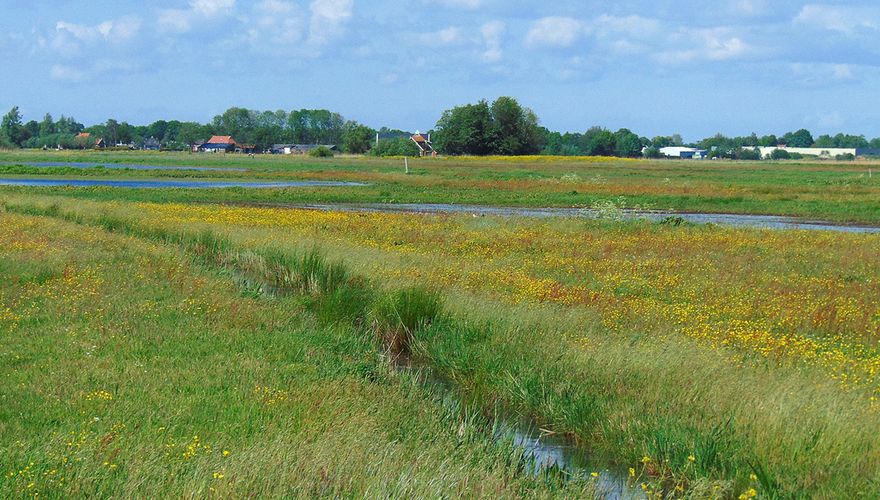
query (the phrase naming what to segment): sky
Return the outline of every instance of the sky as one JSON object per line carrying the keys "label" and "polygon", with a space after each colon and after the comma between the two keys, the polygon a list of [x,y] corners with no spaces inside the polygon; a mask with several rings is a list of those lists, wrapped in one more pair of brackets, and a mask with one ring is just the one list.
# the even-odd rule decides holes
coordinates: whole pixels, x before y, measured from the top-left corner
{"label": "sky", "polygon": [[509,94],[537,113],[543,125],[553,130],[582,132],[595,124],[615,130],[624,126],[646,137],[679,133],[689,141],[713,135],[779,134],[804,127],[817,134],[842,132],[880,137],[880,2],[859,0],[812,2],[789,0],[626,0],[613,2],[563,0],[547,1],[517,0],[237,0],[137,1],[0,0],[0,51],[5,57],[0,79],[0,112],[17,105],[27,120],[64,114],[88,125],[113,118],[139,125],[166,118],[206,122],[232,105],[261,110],[327,108],[370,126],[429,130],[446,108]]}

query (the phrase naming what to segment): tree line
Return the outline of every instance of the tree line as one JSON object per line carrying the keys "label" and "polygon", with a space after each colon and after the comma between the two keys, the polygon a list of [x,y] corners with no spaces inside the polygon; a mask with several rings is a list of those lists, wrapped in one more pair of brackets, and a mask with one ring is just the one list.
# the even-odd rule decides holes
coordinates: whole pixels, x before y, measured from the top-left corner
{"label": "tree line", "polygon": [[[385,156],[416,156],[420,151],[410,139],[411,132],[382,127],[378,130],[324,109],[260,111],[237,107],[230,108],[207,123],[158,120],[148,125],[134,125],[111,118],[103,123],[85,126],[71,117],[62,116],[56,120],[48,112],[41,121],[32,120],[24,122],[18,107],[13,107],[0,121],[0,148],[79,148],[88,146],[76,135],[86,131],[93,139],[102,137],[107,145],[142,146],[150,137],[159,142],[164,150],[187,150],[193,144],[215,135],[231,135],[239,144],[251,144],[266,151],[275,143],[335,145],[345,153]],[[624,128],[614,131],[599,127],[592,127],[583,132],[556,132],[542,126],[535,112],[521,105],[513,97],[501,97],[490,103],[485,100],[445,110],[431,132],[435,150],[448,155],[553,155],[574,156],[659,157],[661,148],[672,146],[690,146],[708,150],[711,157],[742,159],[761,159],[754,147],[785,145],[794,147],[841,148],[880,148],[880,137],[870,141],[861,135],[822,135],[815,138],[806,128],[777,135],[729,137],[719,134],[686,145],[679,134],[646,138]]]}

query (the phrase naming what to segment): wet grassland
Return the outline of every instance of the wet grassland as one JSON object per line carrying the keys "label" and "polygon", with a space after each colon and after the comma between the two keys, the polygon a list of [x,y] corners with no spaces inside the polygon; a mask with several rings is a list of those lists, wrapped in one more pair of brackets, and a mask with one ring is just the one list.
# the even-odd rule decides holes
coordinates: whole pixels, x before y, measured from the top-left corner
{"label": "wet grassland", "polygon": [[[613,201],[626,207],[691,212],[784,215],[846,223],[880,224],[880,164],[869,162],[798,161],[770,162],[620,160],[612,158],[523,157],[408,159],[410,174],[405,174],[403,158],[338,157],[325,159],[264,155],[255,156],[133,152],[0,152],[0,178],[172,179],[279,182],[309,180],[364,182],[370,185],[303,190],[294,188],[251,192],[241,190],[169,190],[160,197],[166,201],[195,202],[324,203],[447,203],[531,207],[583,207]],[[59,187],[44,190],[95,200],[151,201],[157,193],[99,188],[74,191]],[[122,168],[91,168],[32,165],[41,162],[86,162],[109,166],[137,165],[162,167],[158,169]]]}
{"label": "wet grassland", "polygon": [[[678,497],[877,497],[880,487],[880,383],[880,235],[749,229],[637,221],[509,218],[344,212],[180,202],[175,191],[134,192],[105,190],[26,191],[2,188],[0,334],[4,335],[2,446],[5,491],[20,495],[37,488],[51,494],[243,494],[597,495],[603,468],[577,479],[549,470],[534,476],[522,449],[495,439],[498,419],[516,417],[563,438],[624,475],[636,493]],[[416,374],[423,370],[449,389],[441,398]]]}

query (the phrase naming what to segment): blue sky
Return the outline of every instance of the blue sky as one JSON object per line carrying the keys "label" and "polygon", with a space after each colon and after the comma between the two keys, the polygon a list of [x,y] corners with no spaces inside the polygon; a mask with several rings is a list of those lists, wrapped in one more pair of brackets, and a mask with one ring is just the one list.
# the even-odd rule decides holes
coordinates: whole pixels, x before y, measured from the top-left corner
{"label": "blue sky", "polygon": [[45,112],[70,115],[89,125],[113,117],[142,125],[161,118],[206,121],[233,105],[259,109],[328,108],[370,125],[423,130],[431,128],[444,108],[508,94],[537,112],[545,126],[556,130],[583,131],[591,126],[628,127],[645,137],[678,132],[690,141],[719,132],[730,135],[780,133],[804,127],[816,134],[841,132],[880,136],[880,6],[876,1],[810,2],[790,0],[644,0],[619,2],[500,0],[287,0],[93,1],[0,0],[0,51],[6,59],[0,83],[0,111],[18,104],[27,119],[40,119]]}

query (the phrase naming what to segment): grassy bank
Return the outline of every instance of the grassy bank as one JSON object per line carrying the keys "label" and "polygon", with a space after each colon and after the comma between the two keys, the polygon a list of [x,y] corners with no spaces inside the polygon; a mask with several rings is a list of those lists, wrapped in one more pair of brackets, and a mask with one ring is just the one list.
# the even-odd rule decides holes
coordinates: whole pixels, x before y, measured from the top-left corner
{"label": "grassy bank", "polygon": [[[96,200],[211,202],[257,202],[292,203],[351,202],[460,203],[513,206],[584,206],[622,196],[628,205],[692,212],[716,212],[791,215],[845,222],[880,223],[880,176],[872,174],[878,165],[865,162],[716,162],[625,160],[606,158],[466,158],[410,159],[410,175],[404,173],[401,159],[353,158],[316,159],[272,156],[204,155],[165,153],[19,152],[0,154],[0,162],[14,163],[0,168],[5,176],[63,176],[113,178],[159,178],[292,180],[303,179],[365,181],[371,186],[354,188],[257,190],[132,190],[50,188],[40,191]],[[40,168],[14,164],[33,161],[61,161],[239,168],[247,172],[77,170],[62,167]]]}
{"label": "grassy bank", "polygon": [[372,338],[350,323],[322,317],[309,287],[269,296],[243,282],[235,286],[224,263],[216,259],[225,244],[204,234],[189,239],[147,240],[108,232],[123,227],[91,227],[49,218],[0,212],[0,399],[0,494],[3,498],[285,496],[481,496],[592,496],[593,484],[530,476],[521,450],[492,439],[492,420],[422,390],[411,376],[392,371]]}
{"label": "grassy bank", "polygon": [[[653,488],[662,483],[672,493],[677,485],[690,494],[737,496],[753,489],[765,496],[873,497],[880,489],[878,438],[863,430],[880,424],[876,401],[878,320],[876,236],[565,221],[543,221],[339,213],[164,204],[88,203],[56,197],[5,196],[9,209],[31,210],[167,242],[178,232],[216,235],[186,248],[217,247],[225,257],[215,262],[258,271],[266,278],[285,275],[241,256],[291,252],[299,256],[318,246],[333,260],[345,261],[345,276],[364,278],[372,295],[395,294],[403,287],[424,284],[440,289],[447,313],[413,331],[412,352],[462,392],[464,399],[485,410],[504,405],[513,414],[524,415],[633,470]],[[357,295],[342,295],[340,301],[307,306],[353,325],[376,324],[376,302],[359,308]],[[271,283],[304,291],[302,272]]]}

